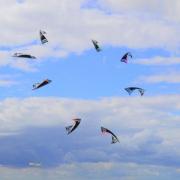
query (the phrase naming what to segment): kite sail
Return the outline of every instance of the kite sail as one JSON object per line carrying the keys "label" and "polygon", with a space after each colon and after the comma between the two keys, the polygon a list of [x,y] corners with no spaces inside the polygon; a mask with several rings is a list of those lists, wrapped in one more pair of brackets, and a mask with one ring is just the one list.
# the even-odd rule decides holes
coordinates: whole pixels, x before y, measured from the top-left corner
{"label": "kite sail", "polygon": [[92,40],[92,42],[94,46],[94,47],[98,53],[99,51],[100,53],[101,49],[99,46],[97,41],[96,40]]}
{"label": "kite sail", "polygon": [[143,96],[145,91],[144,89],[137,87],[129,87],[124,89],[129,93],[127,94],[131,95],[133,91],[138,90],[141,96]]}
{"label": "kite sail", "polygon": [[126,55],[125,53],[121,59],[121,62],[127,63],[128,62],[128,58],[131,57],[132,59],[132,54],[129,52],[126,53]]}
{"label": "kite sail", "polygon": [[41,82],[42,83],[37,83],[33,85],[33,89],[31,90],[34,90],[42,87],[52,82],[51,80],[47,79]]}
{"label": "kite sail", "polygon": [[112,132],[106,128],[102,127],[101,128],[101,132],[104,133],[108,133],[112,135],[112,139],[111,144],[113,144],[119,142],[119,141],[116,135]]}
{"label": "kite sail", "polygon": [[45,36],[46,32],[45,31],[41,31],[40,29],[40,39],[42,44],[44,44],[48,42],[47,38]]}
{"label": "kite sail", "polygon": [[25,58],[36,59],[36,57],[28,54],[18,53],[16,53],[12,56],[14,57],[21,58]]}
{"label": "kite sail", "polygon": [[65,127],[67,132],[67,134],[69,134],[73,132],[79,125],[81,121],[81,119],[77,118],[72,120],[75,122],[74,125],[72,125]]}

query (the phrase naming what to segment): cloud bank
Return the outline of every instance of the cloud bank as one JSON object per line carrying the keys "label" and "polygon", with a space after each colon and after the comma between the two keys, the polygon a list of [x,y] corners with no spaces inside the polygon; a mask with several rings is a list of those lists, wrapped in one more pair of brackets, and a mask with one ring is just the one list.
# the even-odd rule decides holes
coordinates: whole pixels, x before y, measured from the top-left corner
{"label": "cloud bank", "polygon": [[[0,154],[0,163],[6,165],[16,165],[26,167],[29,162],[36,162],[41,163],[43,167],[56,166],[60,163],[99,162],[128,162],[157,165],[178,167],[180,165],[179,156],[179,139],[180,135],[178,130],[180,125],[179,116],[180,105],[178,99],[178,95],[170,96],[144,97],[138,97],[126,98],[112,98],[97,100],[76,100],[56,98],[38,98],[16,99],[7,99],[0,102],[0,121],[1,125],[0,132],[1,137],[0,140],[1,147]],[[110,129],[120,138],[120,144],[111,145],[111,136],[101,136],[100,129],[101,125]],[[72,124],[71,118],[78,117],[82,118],[82,122],[76,131],[67,137],[65,130],[65,126]]]}
{"label": "cloud bank", "polygon": [[[179,27],[174,18],[178,18],[177,14],[173,16],[170,16],[171,13],[164,19],[165,12],[169,12],[173,9],[173,13],[179,12],[176,10],[179,4],[176,0],[170,3],[167,1],[153,1],[148,4],[141,1],[130,2],[103,0],[97,1],[97,6],[91,8],[85,5],[88,1],[80,0],[69,3],[69,1],[63,0],[60,2],[56,0],[47,1],[39,0],[38,1],[32,0],[19,3],[14,0],[10,0],[1,3],[2,5],[0,8],[1,16],[0,20],[2,28],[0,30],[1,46],[14,51],[27,51],[32,54],[36,55],[40,58],[51,57],[61,58],[72,52],[81,53],[88,49],[92,48],[91,39],[98,39],[102,45],[121,47],[123,46],[133,48],[165,48],[169,50],[173,48],[179,48],[179,43],[180,39],[177,35],[179,31]],[[49,45],[43,47],[41,48],[38,35],[40,28],[48,32]],[[133,14],[139,12],[144,15],[148,13],[152,14],[156,12],[159,18],[149,18],[145,16],[138,16]],[[108,8],[112,12],[107,14],[103,7]],[[6,17],[2,15],[6,13]]]}

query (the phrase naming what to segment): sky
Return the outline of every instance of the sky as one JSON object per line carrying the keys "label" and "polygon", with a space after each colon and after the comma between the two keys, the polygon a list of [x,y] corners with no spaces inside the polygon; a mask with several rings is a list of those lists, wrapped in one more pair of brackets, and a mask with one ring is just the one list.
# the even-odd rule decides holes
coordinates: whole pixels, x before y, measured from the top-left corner
{"label": "sky", "polygon": [[[93,179],[98,180],[102,179],[123,180],[179,180],[180,176],[180,76],[180,39],[179,35],[180,29],[180,4],[179,0],[152,0],[148,2],[144,0],[60,0],[5,0],[0,0],[0,92],[0,180],[60,180],[80,180]],[[108,128],[116,134],[121,143],[111,144],[111,135],[102,135],[100,128],[102,126]],[[68,136],[65,127],[73,124],[72,118],[81,118],[81,123],[73,133]],[[141,97],[137,90],[130,95],[123,89],[130,86],[145,88],[145,94]],[[34,91],[32,85],[36,83],[41,82],[47,78],[53,81],[50,84]],[[37,59],[25,59],[12,57],[15,52],[35,55]],[[39,36],[39,30],[45,31],[49,43],[41,45]],[[127,64],[121,62],[121,57],[127,52],[131,52],[133,58],[128,60]],[[102,51],[97,52],[92,44],[91,39],[97,40]]]}

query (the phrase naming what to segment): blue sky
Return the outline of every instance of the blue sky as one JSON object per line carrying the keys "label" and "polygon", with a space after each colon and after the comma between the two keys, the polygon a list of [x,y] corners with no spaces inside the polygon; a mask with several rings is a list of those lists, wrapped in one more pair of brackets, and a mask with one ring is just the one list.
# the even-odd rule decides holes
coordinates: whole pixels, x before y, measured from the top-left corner
{"label": "blue sky", "polygon": [[[12,95],[10,90],[10,96],[26,97],[33,96],[52,96],[76,98],[91,99],[113,96],[127,96],[127,92],[124,92],[124,88],[130,86],[139,86],[147,90],[146,95],[169,94],[167,93],[174,94],[179,91],[179,85],[176,83],[171,84],[162,82],[154,84],[144,82],[146,81],[140,78],[143,76],[148,76],[154,74],[160,74],[167,71],[169,67],[178,70],[176,65],[165,67],[163,65],[159,66],[146,66],[135,64],[137,60],[145,58],[152,58],[158,56],[165,57],[169,57],[169,53],[167,51],[160,49],[135,49],[106,47],[98,54],[94,49],[86,51],[79,55],[73,53],[62,59],[61,60],[49,58],[42,63],[28,61],[39,69],[35,72],[20,72],[19,70],[8,67],[3,68],[4,74],[11,74],[15,76],[13,81],[19,81],[14,89]],[[31,90],[31,85],[44,79],[48,78],[52,80],[52,84],[35,92]],[[128,51],[132,52],[134,58],[129,60],[129,64],[124,64],[119,61],[123,55],[123,54]],[[4,98],[3,93],[0,97]],[[86,42],[90,44],[92,42]]]}
{"label": "blue sky", "polygon": [[[114,180],[118,179],[129,180],[180,179],[180,155],[179,151],[180,137],[180,105],[179,100],[180,78],[180,39],[178,35],[180,30],[179,21],[179,0],[174,0],[170,3],[162,0],[148,2],[143,0],[93,0],[79,0],[75,1],[65,0],[47,0],[45,4],[43,0],[26,0],[22,1],[9,0],[1,3],[0,20],[2,28],[0,30],[0,91],[0,167],[1,179],[53,180],[60,179],[110,179]],[[111,145],[111,136],[103,136],[100,131],[101,125],[113,131],[118,137],[121,142]],[[67,136],[65,127],[72,124],[72,119],[77,117],[82,119],[80,126],[71,134]],[[142,98],[136,91],[130,97],[124,89],[129,86],[137,86],[145,89],[145,94]],[[53,80],[51,84],[32,92],[32,85],[47,78]],[[28,53],[38,58],[34,60],[18,59],[11,57],[16,52]],[[48,44],[41,45],[39,38],[39,29],[47,31]],[[129,60],[127,64],[120,62],[121,57],[127,52],[131,52],[133,58]],[[91,39],[96,39],[103,50],[99,53],[94,49]]]}

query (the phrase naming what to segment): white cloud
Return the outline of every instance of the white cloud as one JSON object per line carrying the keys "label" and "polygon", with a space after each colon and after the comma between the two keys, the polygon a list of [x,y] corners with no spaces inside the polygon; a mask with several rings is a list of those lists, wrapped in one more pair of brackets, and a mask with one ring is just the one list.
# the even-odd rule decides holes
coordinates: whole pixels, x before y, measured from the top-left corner
{"label": "white cloud", "polygon": [[[132,146],[137,147],[144,142],[160,129],[163,127],[168,131],[175,129],[180,124],[178,112],[180,110],[179,97],[178,95],[176,96],[168,96],[146,97],[136,97],[128,98],[112,98],[92,101],[88,100],[75,100],[56,98],[41,98],[13,99],[10,98],[0,102],[0,133],[4,133],[21,132],[24,128],[31,127],[46,127],[59,126],[64,127],[72,123],[71,119],[75,117],[82,117],[82,123],[84,127],[88,126],[92,128],[92,122],[94,128],[99,128],[103,126],[114,130],[120,138],[121,143],[125,146]],[[135,133],[132,137],[127,134],[121,137],[120,129],[126,130],[131,129],[141,129],[140,134]],[[165,139],[164,135],[162,135]]]}
{"label": "white cloud", "polygon": [[148,2],[143,0],[134,0],[133,2],[130,0],[118,0],[120,1],[112,0],[98,0],[99,5],[102,7],[102,8],[111,10],[112,12],[121,13],[127,13],[133,15],[141,15],[143,14],[151,18],[156,18],[160,19],[167,20],[170,22],[174,22],[178,23],[179,19],[179,10],[180,4],[178,0],[174,0],[170,1],[166,0],[153,0]]}
{"label": "white cloud", "polygon": [[145,76],[140,77],[139,80],[147,83],[180,83],[180,74],[178,73],[171,73],[167,72],[166,74],[160,74]]}
{"label": "white cloud", "polygon": [[[7,0],[0,8],[0,18],[1,28],[0,30],[1,46],[6,46],[17,51],[18,44],[23,48],[19,50],[27,52],[41,59],[50,57],[61,58],[67,56],[69,53],[74,52],[79,54],[93,47],[91,39],[97,39],[100,43],[101,46],[107,45],[116,46],[126,46],[132,48],[166,48],[171,51],[179,48],[179,43],[180,39],[177,35],[180,29],[174,18],[179,16],[171,15],[171,12],[178,13],[177,8],[179,4],[177,0],[170,3],[167,1],[159,1],[145,2],[141,0],[123,2],[123,0],[119,1],[109,0],[101,0],[98,2],[103,8],[107,8],[113,12],[109,14],[101,8],[87,8],[83,5],[86,1],[82,0],[78,0],[74,2],[70,2],[66,0],[59,1],[55,0],[48,0],[45,2],[41,0],[31,0],[18,3],[14,0]],[[39,40],[39,29],[46,30],[49,42],[46,46],[41,46]],[[28,62],[11,66],[23,69],[27,71],[33,71],[35,67],[28,66]],[[8,59],[8,55],[4,60],[1,60],[0,64],[11,65]],[[150,18],[145,15],[149,12],[151,17],[155,14],[161,14],[160,18]],[[132,14],[130,12],[137,12],[141,14],[140,16]],[[167,14],[168,21],[164,20],[164,15]],[[32,45],[34,40],[39,42]]]}
{"label": "white cloud", "polygon": [[159,57],[161,56],[157,57],[146,59],[135,60],[133,63],[137,64],[146,65],[153,66],[151,65],[158,66],[163,66],[176,65],[180,64],[180,58],[178,57]]}
{"label": "white cloud", "polygon": [[[85,122],[92,121],[96,121],[107,126],[125,128],[135,128],[156,127],[162,123],[160,119],[164,119],[167,123],[172,120],[178,122],[176,116],[171,115],[171,111],[178,111],[180,107],[178,100],[179,96],[173,96],[141,97],[143,98],[135,97],[117,98],[113,98],[98,100],[76,100],[56,98],[38,98],[16,99],[9,98],[0,102],[0,114],[1,130],[3,129],[8,131],[8,128],[17,129],[28,126],[52,126],[57,125],[64,126],[70,123],[72,118],[78,116],[82,116]],[[112,124],[121,124],[115,126]],[[96,120],[92,120],[94,116]],[[24,121],[24,116],[26,118]]]}
{"label": "white cloud", "polygon": [[[170,96],[140,97],[112,98],[108,98],[97,100],[77,100],[58,98],[37,98],[15,99],[10,98],[0,102],[0,131],[1,139],[0,144],[4,142],[2,139],[9,135],[11,148],[16,147],[19,143],[18,136],[21,141],[20,146],[28,151],[22,151],[21,157],[27,156],[27,162],[36,160],[43,165],[48,165],[43,158],[37,158],[39,154],[36,148],[40,141],[42,145],[38,148],[48,149],[47,154],[49,158],[51,154],[54,158],[48,162],[53,163],[53,159],[56,157],[55,163],[60,162],[72,163],[79,162],[128,162],[153,164],[169,165],[177,166],[180,162],[176,160],[180,157],[179,149],[180,147],[180,135],[179,131],[180,123],[180,108],[179,95],[172,95]],[[65,126],[72,124],[71,119],[76,117],[82,118],[81,124],[73,135],[65,136]],[[100,129],[101,125],[113,131],[118,137],[121,142],[113,146],[110,144],[111,140],[111,136],[101,136]],[[45,143],[44,139],[46,139],[39,129],[47,129],[47,137],[53,137],[50,142]],[[39,133],[39,136],[36,132],[34,136],[25,133],[27,128],[36,128]],[[58,140],[53,136],[54,128],[58,128],[58,132],[63,131]],[[11,149],[8,150],[9,144],[8,142],[1,151],[0,155],[5,154],[5,149],[8,153]],[[27,143],[22,144],[24,135],[26,137],[31,136],[30,140],[25,139]],[[38,135],[39,141],[32,141]],[[167,162],[169,156],[171,159],[171,165]],[[15,146],[12,143],[15,136]],[[56,137],[58,135],[55,130]],[[32,156],[31,151],[34,152]],[[14,151],[18,154],[17,150]]]}
{"label": "white cloud", "polygon": [[8,87],[13,85],[18,83],[12,80],[0,80],[0,86],[3,87]]}
{"label": "white cloud", "polygon": [[14,77],[18,76],[16,75],[12,76],[14,75],[4,74],[0,74],[0,87],[8,87],[18,84],[18,83],[15,79],[14,81]]}
{"label": "white cloud", "polygon": [[[72,3],[64,0],[60,2],[56,0],[48,1],[45,3],[41,0],[36,1],[32,0],[19,4],[12,0],[5,3],[1,7],[1,16],[0,20],[2,27],[0,31],[1,45],[14,45],[27,43],[35,39],[39,39],[38,34],[39,29],[43,29],[47,31],[50,45],[52,47],[60,46],[64,50],[70,52],[81,52],[93,46],[90,41],[91,38],[97,38],[101,43],[117,46],[126,46],[138,48],[139,47],[164,47],[164,43],[168,46],[179,47],[179,39],[176,34],[179,32],[179,27],[173,24],[169,24],[161,19],[147,19],[143,20],[142,18],[135,16],[129,16],[127,12],[123,12],[122,14],[113,14],[109,15],[98,9],[80,8],[85,1],[81,0]],[[147,4],[139,0],[139,3],[130,2],[126,3],[112,1],[112,4],[115,3],[114,7],[120,7],[127,4],[138,11],[139,11],[138,6],[147,6]],[[160,3],[153,1],[152,9],[159,9],[159,5]],[[168,7],[170,9],[175,6],[172,2]],[[110,5],[106,1],[102,3]],[[6,18],[2,17],[5,12]],[[140,11],[143,11],[143,7]]]}
{"label": "white cloud", "polygon": [[47,180],[53,180],[66,179],[71,180],[71,179],[75,180],[98,179],[109,179],[116,180],[120,179],[125,180],[143,180],[148,178],[153,180],[160,179],[166,180],[173,178],[174,180],[178,179],[179,175],[175,168],[159,166],[147,165],[143,165],[132,163],[112,163],[108,162],[100,163],[83,163],[67,164],[61,165],[56,168],[47,169],[35,168],[24,168],[20,169],[4,167],[0,167],[1,178],[3,179],[10,180],[15,179],[22,180],[26,179],[27,180],[38,180],[42,179]]}
{"label": "white cloud", "polygon": [[14,58],[11,56],[13,55],[12,51],[1,51],[0,54],[0,66],[4,67],[7,66],[11,66],[9,67],[19,69],[25,71],[32,72],[38,70],[35,67],[35,61],[34,63],[31,59],[31,63],[29,60],[21,58],[20,59]]}

